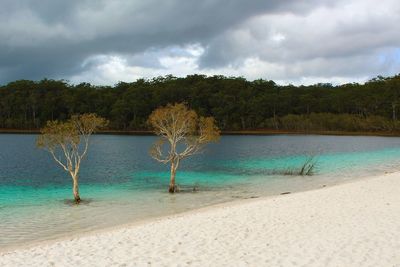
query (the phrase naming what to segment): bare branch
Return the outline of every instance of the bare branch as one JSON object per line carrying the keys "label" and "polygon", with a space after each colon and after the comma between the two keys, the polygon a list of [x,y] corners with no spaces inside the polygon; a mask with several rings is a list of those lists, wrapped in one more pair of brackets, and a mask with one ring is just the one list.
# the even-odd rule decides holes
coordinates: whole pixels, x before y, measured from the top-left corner
{"label": "bare branch", "polygon": [[49,151],[56,162],[63,167],[65,171],[68,171],[68,168],[61,162],[62,161],[58,159],[55,154],[54,151],[50,151],[49,149]]}

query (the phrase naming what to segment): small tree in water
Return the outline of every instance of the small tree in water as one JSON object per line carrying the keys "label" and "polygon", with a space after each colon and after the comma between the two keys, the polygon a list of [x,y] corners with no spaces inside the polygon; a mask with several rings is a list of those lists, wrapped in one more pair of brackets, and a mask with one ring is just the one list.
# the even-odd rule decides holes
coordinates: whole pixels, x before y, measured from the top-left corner
{"label": "small tree in water", "polygon": [[[176,172],[182,159],[197,153],[209,142],[216,142],[219,138],[220,132],[215,123],[214,118],[210,117],[199,117],[194,110],[189,110],[185,104],[169,104],[165,107],[161,107],[153,111],[148,120],[149,124],[153,127],[154,131],[160,138],[152,147],[150,151],[151,156],[158,161],[165,164],[170,163],[170,177],[169,192],[173,193],[177,191],[175,180]],[[166,143],[170,144],[168,154],[163,154],[163,148]]]}
{"label": "small tree in water", "polygon": [[86,155],[88,151],[90,136],[98,129],[107,125],[109,123],[103,118],[99,117],[95,114],[84,114],[82,115],[75,115],[71,117],[71,119],[65,122],[55,121],[48,121],[46,126],[42,129],[40,134],[37,139],[37,146],[46,150],[50,153],[56,162],[66,171],[71,175],[73,183],[73,193],[75,202],[80,204],[79,185],[79,173],[81,161]]}

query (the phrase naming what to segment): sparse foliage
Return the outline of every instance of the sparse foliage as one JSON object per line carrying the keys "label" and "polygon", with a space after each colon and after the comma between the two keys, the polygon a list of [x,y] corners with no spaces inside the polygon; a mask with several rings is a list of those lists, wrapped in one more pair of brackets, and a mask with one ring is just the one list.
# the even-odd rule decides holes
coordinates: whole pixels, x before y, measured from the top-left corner
{"label": "sparse foliage", "polygon": [[104,127],[109,123],[103,118],[99,117],[95,114],[89,113],[90,114],[76,115],[72,116],[71,119],[65,122],[57,121],[48,121],[46,126],[42,129],[40,134],[37,139],[37,146],[48,151],[56,162],[66,171],[70,174],[73,182],[73,192],[75,203],[80,203],[79,186],[79,180],[78,176],[82,159],[87,155],[90,137],[94,132],[100,128]]}
{"label": "sparse foliage", "polygon": [[316,166],[316,161],[314,157],[313,156],[309,156],[303,164],[301,168],[300,167],[299,175],[304,176],[309,176],[314,175]]}
{"label": "sparse foliage", "polygon": [[[169,192],[173,193],[177,191],[175,183],[175,176],[181,160],[197,153],[208,143],[215,142],[219,139],[220,133],[219,129],[215,124],[214,118],[210,117],[199,117],[195,111],[188,109],[185,104],[180,103],[159,108],[153,111],[149,117],[148,122],[152,127],[154,131],[160,138],[152,147],[150,151],[150,155],[159,162],[166,164],[171,163],[171,174],[170,179]],[[169,150],[165,153],[165,144],[169,144]]]}
{"label": "sparse foliage", "polygon": [[278,174],[289,175],[290,175],[311,176],[315,174],[315,171],[317,162],[314,156],[310,156],[306,158],[306,159],[303,163],[300,168],[289,168],[283,171],[284,172],[279,172],[275,171],[274,173]]}

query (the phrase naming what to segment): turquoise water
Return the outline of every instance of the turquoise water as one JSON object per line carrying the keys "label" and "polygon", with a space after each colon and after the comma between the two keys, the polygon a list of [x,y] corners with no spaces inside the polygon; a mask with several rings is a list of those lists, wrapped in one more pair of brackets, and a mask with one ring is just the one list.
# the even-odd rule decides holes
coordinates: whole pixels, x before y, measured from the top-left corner
{"label": "turquoise water", "polygon": [[[157,163],[149,157],[147,151],[155,138],[150,136],[124,136],[98,135],[93,137],[89,155],[81,166],[81,197],[88,202],[78,206],[70,205],[68,201],[72,197],[70,177],[56,164],[46,152],[35,148],[35,135],[23,135],[1,134],[0,142],[0,248],[60,237],[131,222],[157,216],[171,214],[236,199],[273,195],[288,191],[292,192],[306,190],[349,180],[398,170],[400,161],[400,138],[386,137],[302,136],[223,136],[219,143],[208,146],[203,153],[184,161],[177,175],[177,182],[185,191],[179,194],[171,195],[167,193],[169,173],[168,166]],[[309,155],[313,155],[317,163],[316,175],[312,176],[290,176],[280,175],[284,170],[299,168]],[[191,192],[194,187],[198,188],[199,192]]]}

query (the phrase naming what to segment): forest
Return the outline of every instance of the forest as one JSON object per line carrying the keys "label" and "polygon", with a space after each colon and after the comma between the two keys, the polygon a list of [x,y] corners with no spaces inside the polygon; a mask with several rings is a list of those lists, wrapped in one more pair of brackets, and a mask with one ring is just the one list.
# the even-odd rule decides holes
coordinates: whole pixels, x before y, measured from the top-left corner
{"label": "forest", "polygon": [[392,77],[379,76],[363,84],[352,83],[335,86],[331,84],[318,84],[307,86],[279,85],[272,81],[262,79],[251,81],[238,77],[191,75],[181,78],[172,76],[158,77],[151,79],[140,79],[131,83],[120,82],[113,86],[97,86],[87,83],[71,84],[66,81],[45,79],[40,81],[20,80],[0,86],[0,129],[38,130],[49,120],[65,120],[74,114],[95,113],[109,120],[109,129],[122,131],[149,130],[147,119],[153,110],[169,103],[185,103],[202,116],[213,116],[222,131],[262,130],[319,131],[384,132],[395,132],[400,130],[398,115],[400,111],[400,74]]}

